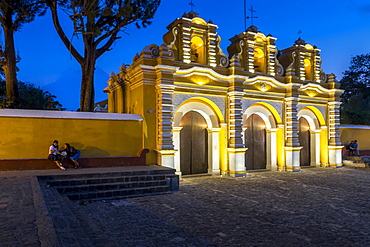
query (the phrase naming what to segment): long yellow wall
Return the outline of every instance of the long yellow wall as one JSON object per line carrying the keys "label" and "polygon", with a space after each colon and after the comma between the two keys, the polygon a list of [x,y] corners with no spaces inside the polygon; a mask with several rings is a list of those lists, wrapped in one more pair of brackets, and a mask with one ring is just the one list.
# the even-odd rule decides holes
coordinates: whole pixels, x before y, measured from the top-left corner
{"label": "long yellow wall", "polygon": [[351,140],[357,140],[358,142],[359,149],[370,149],[370,126],[360,125],[341,125],[340,130],[340,134],[341,142],[344,146],[349,144]]}
{"label": "long yellow wall", "polygon": [[67,142],[79,149],[82,157],[132,156],[136,156],[137,152],[143,148],[143,124],[142,117],[137,114],[118,114],[96,113],[70,112],[38,111],[26,110],[0,110],[0,124],[1,128],[0,137],[0,159],[13,159],[46,158],[48,154],[48,148],[56,138],[59,142],[60,149]]}

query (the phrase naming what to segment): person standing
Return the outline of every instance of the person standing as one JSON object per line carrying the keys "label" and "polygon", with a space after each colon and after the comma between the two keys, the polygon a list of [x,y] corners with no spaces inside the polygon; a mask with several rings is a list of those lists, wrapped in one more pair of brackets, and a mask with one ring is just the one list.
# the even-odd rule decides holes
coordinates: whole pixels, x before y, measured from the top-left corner
{"label": "person standing", "polygon": [[49,148],[49,152],[48,159],[54,161],[61,170],[65,171],[67,169],[65,168],[64,168],[61,162],[61,155],[58,153],[59,151],[58,141],[56,140],[55,139],[53,143]]}

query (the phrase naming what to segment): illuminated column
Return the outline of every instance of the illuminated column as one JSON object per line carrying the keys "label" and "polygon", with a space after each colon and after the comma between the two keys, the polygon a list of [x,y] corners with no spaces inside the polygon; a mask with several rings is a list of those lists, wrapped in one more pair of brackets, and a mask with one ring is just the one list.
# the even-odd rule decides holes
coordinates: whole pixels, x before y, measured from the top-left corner
{"label": "illuminated column", "polygon": [[208,131],[208,143],[211,145],[208,145],[208,164],[210,164],[208,171],[209,174],[218,175],[220,175],[220,152],[219,148],[220,146],[219,139],[219,135],[221,128],[210,128],[212,129],[207,129]]}
{"label": "illuminated column", "polygon": [[297,110],[298,98],[294,97],[285,98],[285,109],[286,133],[285,156],[286,171],[300,171],[300,151],[302,148],[299,143],[298,130],[298,121]]}
{"label": "illuminated column", "polygon": [[182,56],[183,58],[183,62],[188,63],[192,62],[191,61],[191,28],[189,27],[183,27],[183,33],[182,31],[183,41],[183,52]]}
{"label": "illuminated column", "polygon": [[156,87],[157,95],[157,149],[155,150],[157,153],[157,164],[171,168],[175,168],[175,164],[174,155],[176,151],[174,149],[172,132],[173,132],[172,125],[173,127],[173,101],[172,103],[174,87],[173,82],[173,77],[174,69],[164,66],[159,65],[156,67],[157,77]]}
{"label": "illuminated column", "polygon": [[246,148],[244,148],[242,130],[242,100],[243,94],[242,89],[243,81],[235,81],[234,83],[240,85],[231,87],[232,91],[228,92],[229,104],[229,142],[228,146],[229,168],[229,176],[245,176],[246,172],[245,163],[245,154]]}
{"label": "illuminated column", "polygon": [[[209,32],[208,35],[208,64],[213,67],[215,67],[217,66],[216,55],[217,34],[215,31],[213,32]],[[211,27],[217,28],[217,25],[211,24],[207,24]]]}
{"label": "illuminated column", "polygon": [[267,161],[266,168],[272,170],[272,171],[276,171],[277,169],[277,140],[276,140],[278,128],[272,128],[266,130],[266,145],[267,157]]}
{"label": "illuminated column", "polygon": [[310,131],[311,147],[310,152],[311,150],[311,164],[309,165],[319,167],[321,166],[320,158],[321,148],[321,141],[320,143],[321,135],[321,129],[318,129]]}
{"label": "illuminated column", "polygon": [[336,167],[341,167],[342,165],[342,147],[340,140],[340,106],[341,102],[328,102],[329,116],[329,166]]}
{"label": "illuminated column", "polygon": [[176,170],[176,174],[181,176],[182,172],[181,173],[180,160],[180,152],[178,152],[180,149],[180,132],[183,127],[173,127],[173,138],[174,150],[177,151],[174,155],[174,161],[175,163],[174,167]]}
{"label": "illuminated column", "polygon": [[328,112],[329,112],[328,116],[329,130],[328,128],[329,136],[329,166],[336,167],[342,167],[342,150],[343,146],[341,145],[340,138],[340,107],[341,103],[340,100],[340,96],[344,91],[339,88],[340,84],[336,80],[336,76],[333,74],[328,74],[328,82],[330,90],[330,100],[328,103]]}

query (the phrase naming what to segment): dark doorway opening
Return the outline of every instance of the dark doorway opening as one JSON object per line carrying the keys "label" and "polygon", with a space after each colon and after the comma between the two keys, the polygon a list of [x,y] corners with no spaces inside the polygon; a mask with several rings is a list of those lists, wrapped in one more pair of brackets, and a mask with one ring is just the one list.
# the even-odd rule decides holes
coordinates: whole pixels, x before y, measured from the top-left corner
{"label": "dark doorway opening", "polygon": [[208,139],[207,124],[205,120],[201,114],[197,112],[193,111],[188,111],[182,118],[180,122],[180,126],[183,127],[180,133],[180,168],[183,175],[196,174],[207,173],[208,167]]}
{"label": "dark doorway opening", "polygon": [[245,165],[247,170],[266,169],[266,128],[265,123],[261,117],[256,114],[252,114],[247,120],[244,127],[246,127],[245,136],[245,142],[247,150],[245,156]]}
{"label": "dark doorway opening", "polygon": [[300,166],[310,166],[310,153],[311,155],[310,148],[310,129],[308,121],[303,117],[302,116],[299,120],[299,141],[302,148],[300,152]]}

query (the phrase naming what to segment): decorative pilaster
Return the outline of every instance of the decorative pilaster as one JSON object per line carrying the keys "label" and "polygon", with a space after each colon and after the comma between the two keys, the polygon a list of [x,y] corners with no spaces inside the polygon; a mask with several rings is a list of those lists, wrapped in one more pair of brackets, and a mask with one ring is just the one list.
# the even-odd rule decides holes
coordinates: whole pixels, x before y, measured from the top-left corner
{"label": "decorative pilaster", "polygon": [[234,176],[245,176],[246,172],[245,163],[245,154],[246,148],[244,148],[242,131],[243,133],[242,114],[242,109],[243,87],[243,78],[234,78],[234,79],[228,93],[229,107],[229,139],[228,146],[229,168],[229,175]]}
{"label": "decorative pilaster", "polygon": [[[173,142],[175,151],[178,151],[180,148],[180,132],[183,127],[173,127]],[[174,167],[176,170],[176,174],[180,176],[182,175],[180,163],[180,154],[179,152],[175,152],[174,156],[174,160],[175,164]]]}
{"label": "decorative pilaster", "polygon": [[207,129],[208,131],[208,143],[211,145],[208,145],[208,154],[212,154],[208,156],[208,163],[211,164],[211,168],[208,171],[209,174],[216,175],[220,175],[220,152],[219,148],[220,146],[219,139],[219,135],[221,128],[210,128],[212,129]]}
{"label": "decorative pilaster", "polygon": [[319,167],[321,166],[320,158],[321,154],[321,129],[317,129],[315,130],[310,131],[310,134],[311,142],[314,144],[310,146],[313,147],[315,147],[310,150],[312,154],[311,157],[311,164],[309,165]]}
{"label": "decorative pilaster", "polygon": [[[216,56],[217,38],[218,40],[217,34],[215,31],[214,32],[209,32],[208,35],[208,64],[213,67],[216,67],[217,65]],[[214,28],[216,31],[217,25],[212,24],[208,24],[209,26]]]}
{"label": "decorative pilaster", "polygon": [[267,55],[266,60],[267,58],[267,69],[266,71],[268,75],[275,76],[276,74],[276,61],[277,51],[275,41],[278,39],[269,35],[268,36]]}
{"label": "decorative pilaster", "polygon": [[271,128],[266,130],[267,146],[266,145],[267,151],[267,163],[266,168],[272,170],[272,171],[276,171],[278,169],[277,162],[277,136],[278,128]]}
{"label": "decorative pilaster", "polygon": [[329,134],[329,166],[336,167],[342,167],[342,156],[341,151],[343,146],[341,145],[340,138],[340,107],[341,103],[340,100],[340,96],[343,91],[339,89],[339,84],[336,80],[334,73],[329,75],[328,83],[331,90],[330,95],[330,102],[328,102],[328,106],[329,128],[328,130]]}
{"label": "decorative pilaster", "polygon": [[285,108],[286,130],[286,135],[285,133],[286,138],[285,151],[286,170],[291,171],[300,171],[300,151],[302,148],[299,143],[298,130],[299,132],[298,123],[298,118],[297,114],[298,114],[297,108],[298,102],[298,98],[294,97],[285,98]]}
{"label": "decorative pilaster", "polygon": [[172,67],[158,65],[156,68],[157,78],[156,84],[157,98],[157,150],[156,148],[157,156],[157,164],[172,168],[175,168],[174,155],[176,151],[174,149],[172,132],[173,120],[173,94],[174,90],[173,79],[173,74],[175,69]]}

